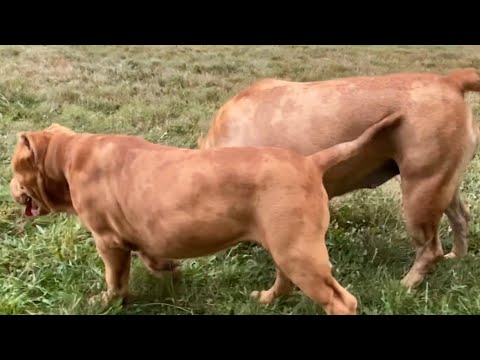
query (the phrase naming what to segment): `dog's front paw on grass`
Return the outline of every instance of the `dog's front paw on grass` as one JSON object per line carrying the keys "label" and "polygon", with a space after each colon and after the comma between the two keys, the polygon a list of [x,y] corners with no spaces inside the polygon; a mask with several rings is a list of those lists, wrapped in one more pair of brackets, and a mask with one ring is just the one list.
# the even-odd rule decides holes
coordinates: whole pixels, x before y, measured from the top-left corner
{"label": "dog's front paw on grass", "polygon": [[126,297],[122,297],[118,295],[114,295],[111,293],[107,291],[102,291],[102,292],[96,295],[92,296],[88,299],[88,304],[93,307],[97,307],[104,308],[108,306],[120,306],[125,304],[127,300],[127,298]]}
{"label": "dog's front paw on grass", "polygon": [[465,251],[461,251],[463,252],[453,250],[449,253],[445,255],[444,254],[444,259],[448,260],[449,259],[460,259],[466,256],[467,254],[467,252]]}
{"label": "dog's front paw on grass", "polygon": [[402,279],[400,283],[405,288],[410,292],[417,287],[422,283],[426,275],[417,271],[409,271],[406,276]]}
{"label": "dog's front paw on grass", "polygon": [[255,291],[251,292],[250,297],[251,299],[255,300],[259,303],[265,305],[269,305],[273,302],[274,298],[274,296],[273,292],[263,290],[261,291]]}
{"label": "dog's front paw on grass", "polygon": [[457,258],[457,255],[453,252],[451,252],[449,253],[445,255],[444,254],[444,258],[448,260],[449,259],[453,259]]}

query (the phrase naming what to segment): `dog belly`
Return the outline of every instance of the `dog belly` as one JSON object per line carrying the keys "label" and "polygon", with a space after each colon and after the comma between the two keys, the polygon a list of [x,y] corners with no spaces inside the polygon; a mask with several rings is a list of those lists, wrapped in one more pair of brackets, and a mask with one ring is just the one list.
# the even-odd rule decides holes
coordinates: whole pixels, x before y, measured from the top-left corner
{"label": "dog belly", "polygon": [[179,263],[170,259],[165,258],[142,252],[137,252],[138,257],[139,257],[147,269],[153,273],[158,273],[172,271],[179,265]]}
{"label": "dog belly", "polygon": [[381,167],[368,175],[358,184],[358,188],[368,188],[373,189],[383,184],[394,177],[399,175],[399,170],[398,166],[394,160],[390,160],[385,164]]}
{"label": "dog belly", "polygon": [[362,189],[373,189],[383,184],[399,174],[399,170],[398,166],[394,160],[388,160],[383,162],[377,163],[365,161],[361,160],[357,161],[348,161],[333,168],[326,173],[324,177],[324,185],[330,199],[334,197],[339,196],[352,191]]}
{"label": "dog belly", "polygon": [[214,236],[210,237],[206,236],[201,236],[194,234],[180,236],[174,238],[170,238],[159,240],[154,240],[147,246],[143,247],[139,254],[142,254],[142,258],[153,268],[155,268],[159,271],[164,271],[163,266],[166,259],[185,259],[201,257],[211,255],[226,249],[250,238],[249,236],[238,236],[230,237]]}
{"label": "dog belly", "polygon": [[150,258],[171,258],[178,259],[205,256],[220,251],[247,239],[252,238],[251,234],[254,227],[253,211],[245,208],[237,208],[220,206],[214,210],[209,211],[201,206],[196,209],[191,209],[187,212],[170,209],[159,212],[157,216],[149,216],[143,221],[138,223],[136,227],[139,234],[136,242],[140,251]]}

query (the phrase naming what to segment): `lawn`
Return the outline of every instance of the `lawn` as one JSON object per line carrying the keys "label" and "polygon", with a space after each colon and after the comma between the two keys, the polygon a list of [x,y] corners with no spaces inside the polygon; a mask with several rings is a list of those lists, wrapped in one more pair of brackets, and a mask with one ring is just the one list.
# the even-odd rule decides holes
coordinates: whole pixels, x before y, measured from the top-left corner
{"label": "lawn", "polygon": [[[0,51],[0,157],[0,314],[324,314],[322,309],[299,292],[279,300],[267,307],[250,300],[249,292],[270,287],[275,277],[273,263],[265,250],[252,245],[242,245],[211,256],[183,261],[183,278],[178,283],[169,278],[158,279],[149,274],[135,258],[131,276],[132,303],[124,307],[113,304],[110,308],[90,307],[87,299],[105,288],[103,264],[96,252],[92,237],[73,216],[57,215],[27,221],[9,196],[10,160],[17,132],[44,128],[55,121],[79,131],[135,134],[156,143],[193,148],[199,135],[205,131],[218,108],[229,98],[256,80],[267,76],[296,80],[316,80],[355,75],[381,74],[400,71],[436,71],[444,73],[455,67],[480,67],[480,48],[471,46],[459,47],[380,46],[358,47],[282,46],[130,46],[1,46]],[[336,278],[358,298],[360,314],[480,314],[480,246],[479,195],[480,162],[477,156],[470,166],[462,186],[462,193],[474,216],[469,236],[470,251],[466,259],[441,262],[420,287],[411,292],[404,291],[399,282],[413,262],[414,252],[403,222],[397,180],[393,180],[374,191],[362,190],[331,202],[332,220],[327,239]],[[440,236],[447,252],[451,246],[452,234],[444,216]],[[479,95],[468,95],[477,119],[480,115]]]}

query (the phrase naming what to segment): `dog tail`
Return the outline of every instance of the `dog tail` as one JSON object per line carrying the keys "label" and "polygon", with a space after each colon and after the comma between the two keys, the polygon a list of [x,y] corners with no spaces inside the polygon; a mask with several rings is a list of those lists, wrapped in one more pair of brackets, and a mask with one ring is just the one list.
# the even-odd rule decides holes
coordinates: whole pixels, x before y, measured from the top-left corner
{"label": "dog tail", "polygon": [[452,82],[459,88],[462,93],[469,91],[480,92],[480,73],[477,69],[473,68],[464,68],[460,69],[456,69],[447,74],[445,77]]}
{"label": "dog tail", "polygon": [[365,130],[359,137],[351,141],[338,144],[309,156],[323,173],[324,172],[341,162],[346,160],[360,152],[364,146],[368,144],[380,131],[393,125],[403,118],[403,114],[401,112],[397,111],[379,121]]}

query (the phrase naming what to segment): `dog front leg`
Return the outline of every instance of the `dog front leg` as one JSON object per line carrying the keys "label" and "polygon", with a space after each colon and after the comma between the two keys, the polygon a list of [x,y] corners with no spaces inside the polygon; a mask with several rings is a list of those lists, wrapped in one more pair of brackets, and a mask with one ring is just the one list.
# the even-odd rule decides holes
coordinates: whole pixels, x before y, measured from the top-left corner
{"label": "dog front leg", "polygon": [[96,246],[105,266],[105,278],[107,286],[107,291],[104,291],[90,299],[90,303],[101,303],[101,305],[106,305],[113,300],[120,298],[122,303],[126,302],[128,295],[128,285],[131,261],[131,254],[130,250],[126,250],[115,246],[113,241],[110,239],[96,237]]}

